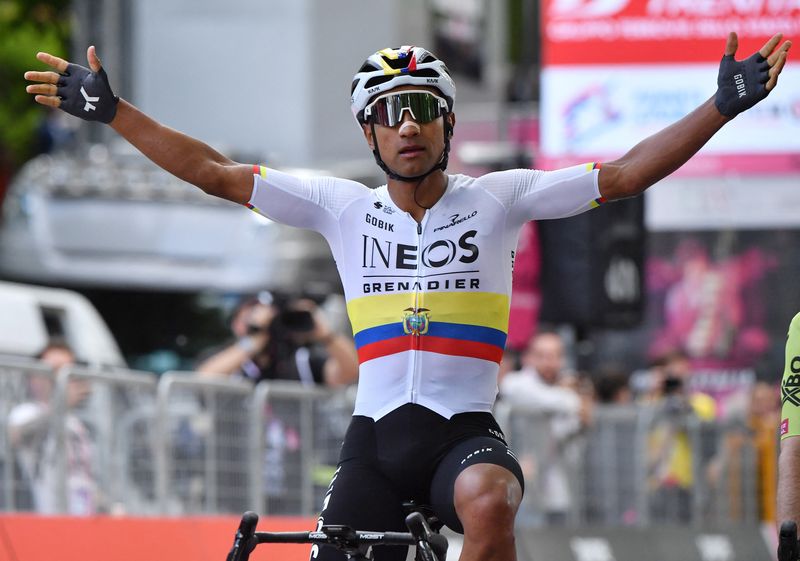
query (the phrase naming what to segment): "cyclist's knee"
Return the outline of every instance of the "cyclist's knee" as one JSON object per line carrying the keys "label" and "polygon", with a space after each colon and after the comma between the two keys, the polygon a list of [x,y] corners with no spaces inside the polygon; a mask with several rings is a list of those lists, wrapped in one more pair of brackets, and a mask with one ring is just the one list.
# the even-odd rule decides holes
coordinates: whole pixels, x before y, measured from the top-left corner
{"label": "cyclist's knee", "polygon": [[512,532],[514,521],[522,496],[521,486],[515,475],[504,467],[492,464],[476,464],[464,470],[456,480],[454,501],[457,514],[466,532],[477,526],[485,527],[487,524],[505,528]]}

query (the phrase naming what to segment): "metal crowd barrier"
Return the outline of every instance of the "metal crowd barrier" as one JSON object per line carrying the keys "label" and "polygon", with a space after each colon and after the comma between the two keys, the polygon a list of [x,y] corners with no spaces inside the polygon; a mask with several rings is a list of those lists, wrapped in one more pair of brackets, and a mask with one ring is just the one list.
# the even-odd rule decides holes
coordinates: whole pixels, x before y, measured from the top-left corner
{"label": "metal crowd barrier", "polygon": [[248,470],[252,464],[250,454],[256,453],[249,446],[249,435],[252,431],[248,412],[252,400],[253,384],[241,379],[220,379],[197,376],[190,372],[167,372],[159,380],[156,412],[155,451],[156,493],[161,513],[166,514],[241,512],[249,508],[251,492],[248,488]]}
{"label": "metal crowd barrier", "polygon": [[[17,406],[30,400],[29,377],[40,376],[54,383],[55,374],[47,367],[32,360],[8,356],[0,356],[0,428],[0,481],[2,485],[2,493],[0,493],[0,510],[6,511],[29,510],[33,508],[32,500],[32,487],[23,470],[18,457],[16,447],[12,445],[10,431],[7,422]],[[17,409],[13,415],[17,415],[22,412]]]}
{"label": "metal crowd barrier", "polygon": [[[166,373],[159,378],[147,372],[69,368],[55,375],[40,363],[0,356],[0,510],[82,514],[110,512],[143,515],[239,513],[248,509],[280,515],[314,515],[320,507],[353,409],[353,390],[339,391],[287,382],[251,383],[241,380],[208,378],[185,372]],[[573,526],[644,527],[665,523],[687,526],[749,524],[759,521],[759,462],[749,429],[744,424],[702,423],[690,413],[650,407],[596,407],[590,425],[576,428],[566,420],[500,401],[495,413],[526,474],[526,493],[518,520],[525,527]],[[51,387],[46,427],[40,426],[34,443],[11,445],[9,419],[31,413],[32,389],[43,382]],[[82,384],[90,385],[88,397],[75,403],[74,390]],[[30,473],[34,453],[43,454],[36,473]],[[42,504],[43,492],[51,496]]]}
{"label": "metal crowd barrier", "polygon": [[99,512],[152,513],[152,466],[140,460],[148,456],[150,444],[140,438],[152,424],[146,417],[135,423],[136,415],[154,399],[156,378],[152,373],[122,370],[102,370],[68,367],[56,373],[42,363],[4,357],[0,361],[0,460],[3,475],[2,509],[6,511],[35,511],[46,514],[93,514]]}
{"label": "metal crowd barrier", "polygon": [[318,512],[338,459],[339,449],[355,403],[348,391],[337,391],[319,387],[311,387],[292,382],[259,383],[255,391],[252,410],[252,440],[251,449],[256,451],[251,466],[253,509],[261,513],[314,515]]}
{"label": "metal crowd barrier", "polygon": [[[152,484],[154,476],[151,463],[139,461],[151,454],[149,431],[153,428],[147,412],[152,409],[157,380],[155,375],[149,372],[117,369],[90,369],[72,366],[58,372],[52,403],[51,431],[54,437],[53,459],[56,465],[55,492],[57,513],[88,514],[92,511],[143,514],[153,513]],[[81,486],[89,483],[81,480],[80,467],[92,476],[96,487],[93,505],[84,506],[79,502],[89,500]],[[83,383],[90,390],[87,398],[77,407],[70,407],[69,398],[72,388]],[[92,462],[87,466],[81,466],[86,462]]]}
{"label": "metal crowd barrier", "polygon": [[603,406],[595,409],[591,423],[578,431],[564,427],[570,420],[557,416],[550,417],[524,406],[510,404],[500,401],[494,413],[519,459],[526,478],[526,490],[518,519],[521,525],[530,527],[591,525],[644,527],[656,524],[686,525],[696,527],[712,525],[755,524],[762,520],[759,508],[759,477],[770,477],[761,472],[751,430],[740,421],[722,422],[702,422],[689,410],[675,410],[669,402],[656,406]]}
{"label": "metal crowd barrier", "polygon": [[313,515],[318,510],[338,457],[338,450],[352,411],[353,401],[343,392],[286,381],[278,381],[254,385],[244,380],[201,377],[189,372],[171,372],[163,374],[158,386],[155,453],[156,491],[160,511],[167,514],[204,513],[239,513],[250,508],[264,514]]}

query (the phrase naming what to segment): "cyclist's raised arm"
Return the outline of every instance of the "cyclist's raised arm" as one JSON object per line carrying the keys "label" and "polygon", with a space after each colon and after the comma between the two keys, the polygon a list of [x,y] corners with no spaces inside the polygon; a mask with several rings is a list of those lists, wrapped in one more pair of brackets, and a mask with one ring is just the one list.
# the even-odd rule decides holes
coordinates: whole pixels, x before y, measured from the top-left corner
{"label": "cyclist's raised arm", "polygon": [[736,62],[734,56],[738,47],[738,40],[735,33],[730,33],[727,39],[725,54],[721,61],[716,94],[684,118],[642,141],[621,158],[615,161],[603,163],[598,179],[600,191],[604,198],[610,200],[637,195],[682,166],[727,122],[739,113],[748,109],[766,97],[775,86],[785,63],[791,41],[785,41],[778,48],[782,34],[776,34],[758,51],[745,60]]}
{"label": "cyclist's raised arm", "polygon": [[47,53],[39,52],[36,58],[56,71],[27,71],[24,79],[35,83],[27,86],[26,91],[35,95],[35,100],[40,104],[61,109],[82,119],[107,123],[124,138],[160,167],[183,180],[195,185],[207,193],[242,204],[249,201],[253,183],[252,166],[234,162],[206,144],[157,122],[129,103],[113,94],[94,47],[87,49],[88,69]]}

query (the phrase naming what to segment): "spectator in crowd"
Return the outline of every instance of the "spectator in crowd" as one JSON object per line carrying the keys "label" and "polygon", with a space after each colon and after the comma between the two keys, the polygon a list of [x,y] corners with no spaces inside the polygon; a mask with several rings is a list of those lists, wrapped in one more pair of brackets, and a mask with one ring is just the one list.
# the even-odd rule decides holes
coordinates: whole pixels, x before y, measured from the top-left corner
{"label": "spectator in crowd", "polygon": [[[62,419],[52,419],[54,377],[32,372],[28,379],[31,400],[17,405],[10,411],[8,419],[8,436],[25,478],[31,486],[34,510],[43,514],[60,513],[58,477],[62,476],[56,457],[58,450],[56,436],[53,429],[60,422],[66,432],[65,444],[66,468],[67,513],[73,515],[90,515],[96,513],[98,508],[98,492],[92,467],[93,445],[91,434],[75,411],[90,395],[90,386],[86,380],[71,379],[66,390],[66,416]],[[55,373],[75,363],[76,359],[73,351],[66,343],[54,339],[38,354],[38,359]]]}
{"label": "spectator in crowd", "polygon": [[[536,450],[536,459],[520,458],[523,465],[535,465],[537,477],[526,478],[539,493],[546,521],[550,524],[562,524],[566,522],[572,502],[567,465],[569,459],[575,452],[574,439],[589,422],[591,414],[591,397],[579,394],[574,388],[573,379],[566,375],[564,342],[558,333],[542,330],[531,339],[521,358],[522,369],[504,376],[499,386],[500,398],[510,404],[524,406],[527,410],[546,414],[551,420],[549,427],[550,433],[546,450]],[[517,445],[522,450],[526,447]]]}
{"label": "spectator in crowd", "polygon": [[694,484],[694,463],[702,459],[693,457],[690,430],[696,423],[713,421],[716,417],[716,403],[709,395],[689,389],[689,382],[692,372],[688,356],[681,351],[675,351],[658,358],[653,369],[651,391],[644,398],[643,402],[654,407],[648,442],[647,464],[652,513],[655,519],[669,521],[683,521],[691,519],[691,491]]}
{"label": "spectator in crowd", "polygon": [[614,363],[605,363],[597,368],[592,374],[596,408],[593,413],[592,426],[587,430],[582,460],[581,484],[585,521],[591,524],[636,524],[638,517],[637,493],[638,489],[637,467],[640,462],[640,456],[637,444],[637,421],[640,413],[634,405],[629,372],[621,365]]}
{"label": "spectator in crowd", "polygon": [[[244,299],[233,313],[231,327],[235,340],[201,362],[196,369],[200,374],[208,376],[239,376],[257,383],[264,380],[283,380],[298,381],[308,386],[319,385],[339,387],[356,382],[358,374],[358,359],[352,339],[337,333],[331,328],[323,311],[313,300],[306,298],[278,298],[267,292],[262,292],[257,297]],[[282,500],[290,489],[287,481],[292,459],[296,459],[301,437],[300,428],[293,423],[296,413],[292,405],[282,402],[271,403],[267,412],[264,432],[266,441],[263,476],[265,492],[270,499]],[[233,435],[241,432],[239,423],[244,422],[232,413],[225,418],[217,418],[217,432]],[[220,454],[228,459],[243,456],[244,444],[229,438],[221,447]],[[243,497],[235,492],[225,506],[229,511],[244,508]],[[222,474],[220,484],[224,489],[236,488],[237,475],[227,476]],[[235,402],[224,406],[229,411],[238,407]]]}
{"label": "spectator in crowd", "polygon": [[663,405],[665,400],[684,401],[701,420],[708,421],[717,418],[717,408],[715,400],[709,395],[691,388],[690,382],[693,372],[690,357],[682,350],[673,350],[656,357],[650,370],[647,390],[642,396],[641,401],[645,404]]}
{"label": "spectator in crowd", "polygon": [[314,301],[305,298],[291,299],[286,302],[279,302],[266,293],[262,293],[259,297],[245,300],[235,312],[230,326],[236,341],[201,362],[196,370],[205,375],[239,375],[256,382],[263,380],[296,380],[308,385],[321,384],[332,387],[350,384],[357,380],[358,370],[358,359],[352,340],[332,330],[322,310]]}
{"label": "spectator in crowd", "polygon": [[620,367],[613,365],[607,365],[599,369],[594,384],[596,401],[600,404],[609,405],[626,405],[633,403],[633,395],[629,383],[629,377],[625,370]]}
{"label": "spectator in crowd", "polygon": [[[778,441],[776,429],[780,421],[780,393],[777,386],[763,381],[757,381],[749,393],[749,400],[744,411],[734,413],[728,421],[720,452],[710,465],[708,471],[709,482],[714,486],[718,497],[723,498],[728,506],[728,518],[734,521],[747,521],[749,516],[746,492],[753,480],[756,484],[758,516],[761,521],[776,522],[776,503]],[[755,466],[746,461],[751,454],[755,455]]]}

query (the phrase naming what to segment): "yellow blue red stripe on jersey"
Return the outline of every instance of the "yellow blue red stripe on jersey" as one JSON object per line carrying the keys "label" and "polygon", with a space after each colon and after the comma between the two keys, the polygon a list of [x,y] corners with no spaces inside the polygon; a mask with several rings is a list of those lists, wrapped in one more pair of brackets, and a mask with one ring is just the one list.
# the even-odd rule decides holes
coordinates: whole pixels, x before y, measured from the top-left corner
{"label": "yellow blue red stripe on jersey", "polygon": [[[590,204],[590,208],[596,208],[608,201],[608,200],[601,196],[595,199]],[[586,164],[587,171],[591,171],[595,169],[601,170],[602,164],[598,162],[592,162]]]}
{"label": "yellow blue red stripe on jersey", "polygon": [[361,363],[392,354],[412,350],[475,358],[499,363],[502,357],[507,336],[508,316],[508,298],[505,294],[478,292],[438,292],[417,294],[411,292],[391,295],[372,295],[354,299],[348,302],[348,311],[353,327],[355,343]]}
{"label": "yellow blue red stripe on jersey", "polygon": [[[267,173],[267,169],[265,166],[253,165],[253,174],[258,175],[263,178],[266,178]],[[251,210],[260,214],[259,210],[254,206],[248,202],[244,205]]]}

